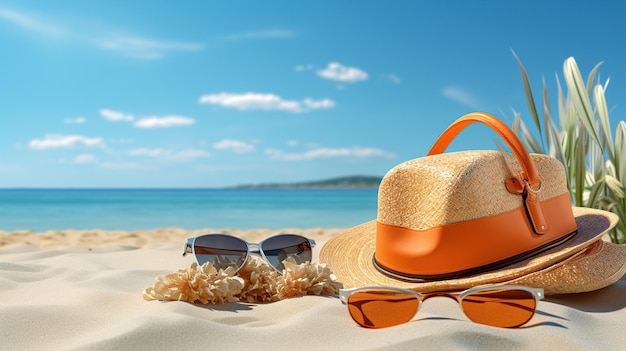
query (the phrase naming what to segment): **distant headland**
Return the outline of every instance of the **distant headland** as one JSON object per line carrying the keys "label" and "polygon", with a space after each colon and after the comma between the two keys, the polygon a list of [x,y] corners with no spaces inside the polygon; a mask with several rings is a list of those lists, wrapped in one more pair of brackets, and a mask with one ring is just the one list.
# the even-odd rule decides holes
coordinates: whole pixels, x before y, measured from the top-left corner
{"label": "distant headland", "polygon": [[238,189],[326,189],[377,189],[383,177],[373,176],[348,176],[316,181],[291,183],[276,183],[254,184],[245,184],[232,187]]}

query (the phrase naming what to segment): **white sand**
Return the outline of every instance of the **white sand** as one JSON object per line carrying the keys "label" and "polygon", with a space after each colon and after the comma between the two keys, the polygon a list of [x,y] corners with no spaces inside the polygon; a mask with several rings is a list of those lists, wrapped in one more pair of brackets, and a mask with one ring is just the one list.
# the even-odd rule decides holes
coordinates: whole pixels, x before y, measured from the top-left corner
{"label": "white sand", "polygon": [[[0,232],[0,350],[232,350],[247,349],[270,350],[317,350],[322,349],[355,350],[377,349],[440,350],[461,349],[486,350],[518,349],[539,350],[622,350],[626,344],[626,276],[610,287],[595,292],[557,297],[540,302],[538,312],[528,325],[519,329],[502,329],[475,324],[467,320],[453,300],[445,299],[429,299],[412,322],[387,329],[371,330],[360,328],[351,320],[345,307],[334,297],[306,296],[263,305],[242,304],[198,305],[180,302],[143,301],[142,292],[156,277],[188,266],[193,257],[181,257],[185,237],[205,231],[162,230],[157,232],[115,233],[101,231],[18,235]],[[322,244],[341,230],[314,229],[306,231],[287,230],[302,233],[318,241],[316,255]],[[269,235],[269,231],[236,231],[250,241],[257,241]]]}

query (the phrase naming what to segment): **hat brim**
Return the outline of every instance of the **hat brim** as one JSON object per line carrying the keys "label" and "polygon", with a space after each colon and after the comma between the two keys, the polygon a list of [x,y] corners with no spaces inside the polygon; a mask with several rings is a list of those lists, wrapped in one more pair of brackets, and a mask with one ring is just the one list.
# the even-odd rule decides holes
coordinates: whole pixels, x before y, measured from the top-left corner
{"label": "hat brim", "polygon": [[345,288],[377,285],[407,288],[422,292],[460,290],[479,285],[486,284],[509,282],[543,288],[547,294],[569,293],[590,291],[607,286],[620,279],[626,271],[626,246],[600,242],[603,235],[617,224],[618,218],[615,214],[596,209],[572,207],[578,228],[578,233],[570,239],[562,244],[526,260],[494,271],[456,279],[418,282],[408,282],[392,278],[378,271],[373,264],[373,256],[375,252],[376,230],[375,220],[354,227],[329,240],[321,249],[319,259],[330,267],[339,281]]}

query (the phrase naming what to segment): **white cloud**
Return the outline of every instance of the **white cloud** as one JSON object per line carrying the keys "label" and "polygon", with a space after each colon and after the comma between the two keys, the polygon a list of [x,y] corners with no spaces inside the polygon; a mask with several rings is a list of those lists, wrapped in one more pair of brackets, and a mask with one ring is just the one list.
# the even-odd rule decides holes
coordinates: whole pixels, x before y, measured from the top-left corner
{"label": "white cloud", "polygon": [[[159,59],[173,52],[194,52],[204,50],[205,43],[172,41],[150,39],[129,35],[119,35],[117,29],[102,29],[83,25],[79,28],[62,27],[49,21],[36,18],[31,15],[6,9],[0,9],[0,19],[5,19],[19,27],[46,37],[62,37],[77,43],[89,45],[101,49],[116,52],[128,57],[143,59]],[[89,21],[82,21],[83,24]]]}
{"label": "white cloud", "polygon": [[99,161],[98,160],[94,155],[90,154],[81,154],[74,158],[73,163],[80,164],[85,164],[96,163]]}
{"label": "white cloud", "polygon": [[160,117],[156,116],[146,117],[139,120],[134,123],[134,126],[140,128],[166,128],[170,127],[179,126],[193,125],[196,121],[192,118],[180,116],[171,115],[169,116]]}
{"label": "white cloud", "polygon": [[250,144],[243,141],[228,139],[224,139],[212,145],[216,149],[227,150],[231,150],[236,153],[246,153],[254,150],[254,145]]}
{"label": "white cloud", "polygon": [[333,108],[335,105],[334,101],[329,99],[315,100],[313,100],[309,98],[305,98],[302,102],[305,107],[310,110],[319,109],[326,109]]}
{"label": "white cloud", "polygon": [[454,87],[447,87],[441,92],[444,96],[464,105],[468,107],[473,108],[477,107],[478,101],[469,93],[461,89]]}
{"label": "white cloud", "polygon": [[325,79],[343,82],[347,82],[352,83],[368,79],[368,73],[358,68],[354,67],[349,67],[345,66],[340,63],[336,62],[330,62],[326,69],[321,70],[317,71],[318,76]]}
{"label": "white cloud", "polygon": [[200,43],[179,42],[171,41],[161,41],[135,37],[127,36],[125,37],[93,38],[91,40],[96,46],[107,50],[116,51],[130,57],[144,59],[160,59],[170,52],[181,51],[191,52],[204,50],[204,44]]}
{"label": "white cloud", "polygon": [[232,34],[219,37],[218,39],[225,40],[235,41],[239,40],[256,39],[278,39],[295,37],[297,35],[294,31],[286,30],[273,29],[271,30],[263,30],[246,32],[242,33]]}
{"label": "white cloud", "polygon": [[68,31],[64,28],[41,20],[26,14],[6,9],[0,9],[0,17],[24,29],[40,33],[49,36],[64,36],[68,34]]}
{"label": "white cloud", "polygon": [[291,161],[310,160],[322,158],[334,158],[338,157],[359,158],[371,158],[376,157],[391,158],[395,157],[395,155],[376,148],[370,148],[354,147],[352,148],[319,148],[299,153],[290,153],[275,149],[270,148],[265,150],[265,153],[273,159],[287,161]]}
{"label": "white cloud", "polygon": [[101,109],[100,112],[101,116],[110,121],[119,121],[130,122],[134,121],[134,126],[138,128],[164,128],[178,126],[191,125],[195,123],[195,119],[187,117],[174,115],[162,116],[154,116],[144,117],[135,121],[135,118],[133,115],[122,113],[124,112],[115,111],[107,109]]}
{"label": "white cloud", "polygon": [[130,122],[134,120],[134,116],[133,115],[122,113],[124,112],[115,111],[107,109],[101,109],[100,111],[100,115],[106,119],[110,121],[117,121]]}
{"label": "white cloud", "polygon": [[29,147],[33,149],[40,150],[52,148],[63,148],[86,147],[106,148],[106,144],[102,138],[90,138],[79,135],[46,135],[44,139],[34,139],[29,142]]}
{"label": "white cloud", "polygon": [[105,162],[101,164],[102,168],[114,170],[119,170],[138,169],[145,169],[140,164],[131,162]]}
{"label": "white cloud", "polygon": [[82,124],[86,122],[86,119],[83,117],[77,117],[75,118],[66,118],[64,119],[64,123],[69,124]]}
{"label": "white cloud", "polygon": [[384,79],[390,80],[392,82],[396,84],[400,84],[401,80],[400,79],[397,75],[393,74],[383,74],[380,76]]}
{"label": "white cloud", "polygon": [[291,100],[286,100],[274,94],[268,93],[267,94],[261,93],[248,92],[243,94],[229,93],[208,94],[202,96],[199,100],[200,103],[218,105],[224,107],[242,110],[275,110],[296,113],[304,112],[316,109],[331,108],[335,106],[335,102],[330,99],[314,100],[306,97],[303,101]]}
{"label": "white cloud", "polygon": [[287,140],[287,145],[293,147],[293,146],[297,146],[298,145],[298,141],[296,140],[289,140],[288,142]]}
{"label": "white cloud", "polygon": [[130,150],[129,154],[133,156],[137,156],[155,158],[161,159],[169,161],[182,162],[187,162],[192,161],[196,159],[203,158],[207,158],[211,156],[209,152],[199,149],[189,149],[177,151],[176,150],[155,148],[156,149],[144,148]]}
{"label": "white cloud", "polygon": [[155,158],[164,156],[166,152],[164,149],[156,149],[140,148],[138,149],[134,149],[129,152],[130,155],[137,156],[155,157]]}
{"label": "white cloud", "polygon": [[178,152],[174,154],[175,159],[179,161],[189,161],[194,160],[200,158],[206,158],[211,157],[210,153],[204,150],[196,149],[187,149]]}
{"label": "white cloud", "polygon": [[298,65],[294,67],[294,70],[297,72],[309,71],[314,69],[315,68],[312,64],[308,64],[306,65]]}
{"label": "white cloud", "polygon": [[117,144],[127,144],[134,143],[135,141],[134,139],[130,138],[123,138],[115,139],[117,138],[112,138],[108,140],[110,142],[108,143]]}

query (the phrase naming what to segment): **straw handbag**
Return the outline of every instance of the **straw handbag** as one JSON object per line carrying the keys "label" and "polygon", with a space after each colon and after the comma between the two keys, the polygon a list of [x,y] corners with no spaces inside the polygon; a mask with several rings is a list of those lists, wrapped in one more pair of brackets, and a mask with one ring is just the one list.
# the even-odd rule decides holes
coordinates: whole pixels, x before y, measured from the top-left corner
{"label": "straw handbag", "polygon": [[[407,278],[443,279],[469,275],[491,270],[520,261],[560,244],[576,233],[577,226],[572,211],[563,165],[557,160],[545,155],[530,155],[515,134],[501,121],[487,114],[472,114],[455,121],[437,140],[426,157],[406,162],[397,166],[388,172],[380,186],[375,262],[380,270]],[[467,126],[476,122],[483,123],[492,128],[512,150],[512,154],[495,151],[466,151],[443,154],[449,143]]]}
{"label": "straw handbag", "polygon": [[[384,285],[414,289],[421,292],[465,289],[476,285],[507,282],[521,283],[544,288],[549,294],[588,291],[612,284],[626,272],[626,247],[603,242],[601,237],[619,221],[615,214],[597,209],[571,207],[564,166],[557,160],[547,155],[530,154],[516,136],[503,122],[486,113],[470,113],[457,120],[441,134],[426,157],[418,158],[396,165],[383,178],[378,191],[378,215],[376,219],[353,227],[329,240],[319,253],[320,261],[327,263],[344,287]],[[444,153],[447,146],[466,126],[477,122],[490,126],[506,143],[513,153],[485,150]]]}

